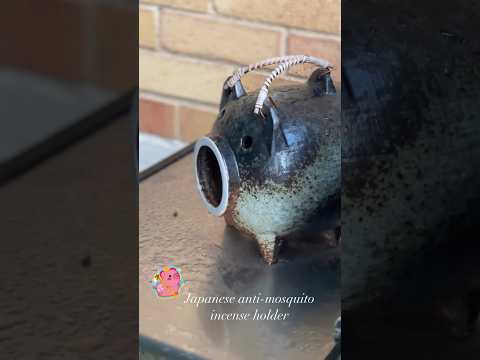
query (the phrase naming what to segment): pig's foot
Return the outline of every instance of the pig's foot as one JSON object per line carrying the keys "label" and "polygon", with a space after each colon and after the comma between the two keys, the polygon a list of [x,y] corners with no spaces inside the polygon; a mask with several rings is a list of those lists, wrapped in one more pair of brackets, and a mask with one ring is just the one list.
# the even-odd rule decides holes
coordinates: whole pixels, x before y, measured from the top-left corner
{"label": "pig's foot", "polygon": [[261,234],[256,237],[258,242],[261,254],[264,260],[270,265],[278,261],[278,254],[281,243],[280,239],[274,234]]}

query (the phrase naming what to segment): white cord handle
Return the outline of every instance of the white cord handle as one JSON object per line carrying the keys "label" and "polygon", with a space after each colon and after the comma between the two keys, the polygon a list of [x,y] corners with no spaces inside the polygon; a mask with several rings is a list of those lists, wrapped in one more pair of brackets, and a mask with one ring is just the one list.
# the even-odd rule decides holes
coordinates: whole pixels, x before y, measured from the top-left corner
{"label": "white cord handle", "polygon": [[263,68],[270,65],[274,65],[279,64],[286,61],[291,58],[298,56],[299,55],[291,55],[287,56],[277,57],[267,59],[244,67],[239,68],[228,81],[225,88],[229,88],[233,87],[236,82],[243,76],[249,72]]}
{"label": "white cord handle", "polygon": [[272,72],[269,77],[265,81],[259,92],[255,106],[254,113],[258,115],[268,95],[269,89],[273,80],[283,73],[289,68],[298,64],[309,63],[324,68],[329,69],[333,67],[328,61],[315,57],[304,55],[290,55],[280,57],[270,58],[238,69],[230,78],[226,83],[225,88],[230,88],[234,86],[237,81],[239,81],[242,76],[251,71],[263,68],[270,65],[278,65]]}

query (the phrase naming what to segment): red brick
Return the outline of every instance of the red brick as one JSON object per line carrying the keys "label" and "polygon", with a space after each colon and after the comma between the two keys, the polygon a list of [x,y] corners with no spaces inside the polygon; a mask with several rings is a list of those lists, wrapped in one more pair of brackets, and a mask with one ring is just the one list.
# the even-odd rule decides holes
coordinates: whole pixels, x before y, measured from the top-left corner
{"label": "red brick", "polygon": [[213,111],[206,111],[188,107],[182,105],[179,109],[178,115],[180,131],[180,139],[189,142],[193,141],[206,134],[210,131],[215,120],[217,115],[217,113]]}
{"label": "red brick", "polygon": [[140,99],[139,108],[139,127],[140,131],[159,135],[172,138],[176,138],[175,106],[159,102],[144,99]]}

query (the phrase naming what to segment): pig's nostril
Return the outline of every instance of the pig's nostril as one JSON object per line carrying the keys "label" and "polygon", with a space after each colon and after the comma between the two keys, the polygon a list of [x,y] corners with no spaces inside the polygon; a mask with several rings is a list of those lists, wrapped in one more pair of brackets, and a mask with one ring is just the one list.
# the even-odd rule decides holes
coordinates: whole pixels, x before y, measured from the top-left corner
{"label": "pig's nostril", "polygon": [[201,188],[203,194],[209,203],[215,207],[219,206],[222,199],[222,190],[223,186],[222,181],[222,176],[219,164],[215,155],[211,148],[207,146],[203,146],[198,150],[197,161],[197,175]]}

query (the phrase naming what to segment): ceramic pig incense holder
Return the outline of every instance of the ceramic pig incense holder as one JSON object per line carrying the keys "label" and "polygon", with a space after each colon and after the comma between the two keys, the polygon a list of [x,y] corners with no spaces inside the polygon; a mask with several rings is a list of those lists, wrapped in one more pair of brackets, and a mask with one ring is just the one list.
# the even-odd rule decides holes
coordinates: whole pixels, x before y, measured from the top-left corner
{"label": "ceramic pig incense holder", "polygon": [[314,71],[306,83],[293,86],[273,88],[258,115],[253,112],[259,92],[246,94],[239,79],[233,87],[224,86],[218,117],[210,133],[197,141],[194,152],[196,183],[201,199],[210,213],[216,216],[223,216],[228,224],[257,240],[261,254],[268,264],[276,263],[282,237],[302,228],[309,219],[339,197],[341,157],[340,139],[340,98],[335,89],[329,69],[319,69]]}

